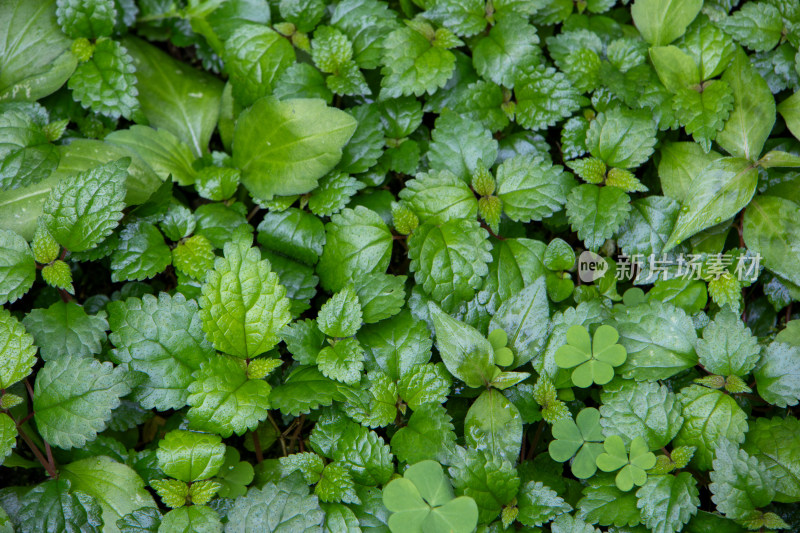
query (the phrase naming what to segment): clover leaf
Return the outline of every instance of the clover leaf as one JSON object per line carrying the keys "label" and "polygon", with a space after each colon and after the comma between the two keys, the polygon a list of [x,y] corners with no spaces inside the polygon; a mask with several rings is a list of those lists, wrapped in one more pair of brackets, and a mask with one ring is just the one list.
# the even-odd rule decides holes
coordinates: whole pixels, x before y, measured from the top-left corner
{"label": "clover leaf", "polygon": [[574,368],[571,376],[574,384],[581,388],[586,388],[594,384],[603,385],[611,381],[614,376],[614,368],[624,363],[627,357],[627,353],[625,347],[617,343],[619,335],[616,329],[607,325],[601,325],[596,331],[592,340],[588,331],[583,325],[576,325],[567,330],[566,337],[567,343],[559,348],[555,354],[555,362],[561,368],[567,369]]}
{"label": "clover leaf", "polygon": [[393,513],[389,518],[388,524],[392,533],[415,533],[441,531],[448,531],[454,533],[469,533],[475,529],[478,521],[478,508],[474,500],[468,496],[454,497],[453,489],[440,464],[430,459],[415,464],[407,469],[403,477],[390,482],[383,490],[383,502],[387,509]]}
{"label": "clover leaf", "polygon": [[619,470],[615,480],[617,487],[624,492],[630,491],[634,485],[643,486],[647,479],[647,471],[656,465],[656,457],[647,447],[645,440],[641,437],[637,437],[631,441],[630,452],[626,452],[624,441],[619,435],[612,435],[605,440],[604,445],[605,452],[598,455],[596,459],[597,467],[606,472],[613,472]]}
{"label": "clover leaf", "polygon": [[579,412],[574,421],[570,417],[557,420],[552,427],[552,433],[555,440],[550,442],[548,450],[551,458],[558,462],[565,462],[574,457],[571,467],[573,473],[577,478],[585,479],[594,475],[597,469],[596,461],[597,456],[602,453],[603,447],[602,443],[604,438],[600,424],[600,412],[594,408],[586,408]]}

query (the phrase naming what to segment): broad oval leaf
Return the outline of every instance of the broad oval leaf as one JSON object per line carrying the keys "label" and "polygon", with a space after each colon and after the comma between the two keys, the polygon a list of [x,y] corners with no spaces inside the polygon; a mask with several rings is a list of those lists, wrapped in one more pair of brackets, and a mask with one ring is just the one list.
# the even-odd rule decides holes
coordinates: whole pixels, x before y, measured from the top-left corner
{"label": "broad oval leaf", "polygon": [[513,463],[518,459],[522,437],[522,419],[516,406],[512,403],[499,391],[495,389],[490,389],[482,393],[471,406],[464,419],[464,433],[467,444],[473,448],[505,459]]}

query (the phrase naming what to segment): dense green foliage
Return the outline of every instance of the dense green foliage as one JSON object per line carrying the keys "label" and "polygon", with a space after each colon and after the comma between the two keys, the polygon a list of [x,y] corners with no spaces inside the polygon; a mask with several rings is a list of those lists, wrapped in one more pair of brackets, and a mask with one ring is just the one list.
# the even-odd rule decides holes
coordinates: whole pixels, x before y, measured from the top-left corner
{"label": "dense green foliage", "polygon": [[800,3],[791,0],[1,0],[0,19],[0,532],[367,532],[738,533],[745,530],[800,529],[800,179]]}

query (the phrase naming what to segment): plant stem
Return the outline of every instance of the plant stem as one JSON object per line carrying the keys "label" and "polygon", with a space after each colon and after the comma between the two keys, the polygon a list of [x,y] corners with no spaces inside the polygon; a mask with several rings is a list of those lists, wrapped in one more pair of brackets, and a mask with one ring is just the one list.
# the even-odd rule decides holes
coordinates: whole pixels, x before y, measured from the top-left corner
{"label": "plant stem", "polygon": [[259,464],[263,462],[263,452],[261,447],[260,438],[256,429],[251,431],[254,447],[256,457]]}
{"label": "plant stem", "polygon": [[288,455],[285,441],[284,437],[277,424],[271,414],[272,413],[268,413],[268,419],[275,429],[278,436],[284,457]]}

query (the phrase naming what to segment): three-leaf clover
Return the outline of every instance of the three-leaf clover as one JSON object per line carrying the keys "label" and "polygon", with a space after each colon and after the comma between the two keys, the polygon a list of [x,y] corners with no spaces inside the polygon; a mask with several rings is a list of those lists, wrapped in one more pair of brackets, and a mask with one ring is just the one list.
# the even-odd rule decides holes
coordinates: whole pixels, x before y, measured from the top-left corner
{"label": "three-leaf clover", "polygon": [[440,464],[430,459],[415,464],[407,469],[403,477],[390,482],[383,490],[383,502],[387,509],[393,513],[389,518],[388,524],[392,533],[412,533],[445,531],[456,533],[468,533],[474,530],[478,521],[478,510],[475,500],[467,496],[454,497],[453,489]]}
{"label": "three-leaf clover", "polygon": [[604,436],[599,422],[600,414],[596,408],[585,408],[579,412],[575,420],[571,418],[564,418],[557,421],[552,425],[552,432],[554,440],[550,442],[548,450],[552,459],[559,462],[566,462],[574,456],[571,467],[573,473],[577,478],[585,479],[594,475],[597,469],[596,458],[602,453]]}
{"label": "three-leaf clover", "polygon": [[619,335],[616,329],[607,325],[601,325],[596,331],[592,340],[585,326],[577,325],[571,327],[567,332],[566,337],[567,343],[559,348],[555,354],[555,361],[558,366],[565,369],[575,368],[572,372],[572,380],[575,385],[581,388],[586,388],[594,384],[603,385],[611,381],[614,376],[614,368],[624,363],[627,357],[626,349],[618,343]]}
{"label": "three-leaf clover", "polygon": [[643,486],[647,479],[646,471],[655,466],[657,461],[655,455],[649,450],[645,441],[642,437],[637,437],[631,441],[630,452],[626,452],[624,441],[619,435],[612,435],[606,439],[604,444],[605,452],[597,456],[596,461],[597,466],[605,472],[619,471],[615,479],[617,487],[624,492],[630,491],[634,485]]}

